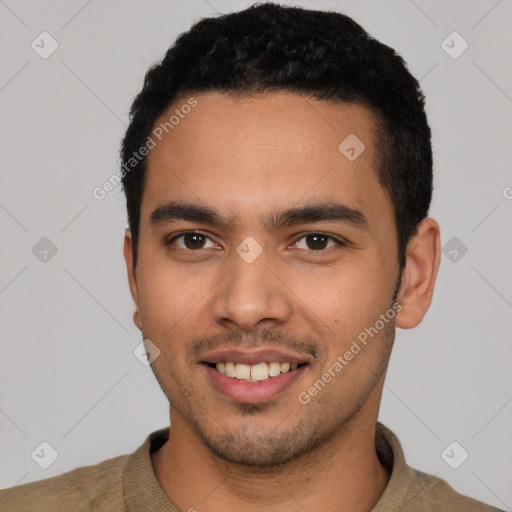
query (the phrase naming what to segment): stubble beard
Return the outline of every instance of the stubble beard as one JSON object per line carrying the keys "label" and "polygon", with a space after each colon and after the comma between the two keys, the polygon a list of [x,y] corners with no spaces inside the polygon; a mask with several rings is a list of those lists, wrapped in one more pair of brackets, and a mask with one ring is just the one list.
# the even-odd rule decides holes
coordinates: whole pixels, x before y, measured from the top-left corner
{"label": "stubble beard", "polygon": [[[279,466],[297,462],[301,459],[306,461],[325,449],[351,423],[361,410],[387,370],[389,355],[394,338],[394,324],[389,323],[382,332],[382,338],[372,342],[385,344],[377,369],[364,383],[364,388],[354,403],[350,404],[350,410],[337,410],[328,399],[327,393],[322,397],[323,391],[319,393],[318,402],[299,406],[303,408],[302,416],[290,427],[282,429],[279,424],[269,430],[259,431],[250,425],[250,420],[246,425],[232,428],[222,427],[222,418],[218,419],[212,417],[211,413],[187,405],[182,407],[182,400],[172,400],[167,390],[173,387],[182,395],[189,393],[169,372],[165,372],[166,376],[174,381],[178,386],[164,386],[154,368],[153,372],[161,388],[171,404],[171,411],[180,415],[201,443],[214,457],[233,464],[271,470]],[[257,418],[273,408],[275,404],[266,403],[262,404],[235,404],[241,419],[254,417],[257,425]],[[198,403],[197,397],[189,396],[188,404]],[[338,379],[345,378],[339,375]]]}

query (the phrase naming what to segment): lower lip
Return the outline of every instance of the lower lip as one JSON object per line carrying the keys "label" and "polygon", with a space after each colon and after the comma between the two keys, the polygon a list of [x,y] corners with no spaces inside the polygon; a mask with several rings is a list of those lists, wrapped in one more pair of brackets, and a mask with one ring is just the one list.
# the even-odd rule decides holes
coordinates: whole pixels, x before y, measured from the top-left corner
{"label": "lower lip", "polygon": [[293,370],[283,373],[276,377],[272,377],[260,382],[249,382],[232,378],[220,373],[214,368],[206,364],[203,365],[213,384],[223,395],[232,401],[239,403],[248,403],[253,404],[262,403],[274,399],[281,393],[292,385],[304,372],[306,365],[303,365]]}

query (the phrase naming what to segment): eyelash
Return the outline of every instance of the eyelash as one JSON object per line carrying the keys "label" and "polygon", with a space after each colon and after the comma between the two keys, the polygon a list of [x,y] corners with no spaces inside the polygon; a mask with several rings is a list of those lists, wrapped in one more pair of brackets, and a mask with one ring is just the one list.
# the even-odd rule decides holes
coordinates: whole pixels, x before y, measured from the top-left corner
{"label": "eyelash", "polygon": [[[310,232],[302,235],[294,244],[294,245],[304,238],[315,235],[319,235],[327,238],[335,242],[338,247],[344,247],[348,245],[348,243],[340,240],[332,236],[325,233],[319,232]],[[192,235],[196,234],[201,236],[213,242],[210,237],[203,233],[199,231],[184,231],[174,235],[171,239],[165,242],[165,245],[169,246],[176,240],[188,234]],[[305,249],[310,252],[315,253],[325,253],[328,249],[332,249],[334,247],[328,247],[320,250],[313,250]],[[189,252],[199,252],[201,248],[195,250],[186,248],[178,247],[178,250]]]}

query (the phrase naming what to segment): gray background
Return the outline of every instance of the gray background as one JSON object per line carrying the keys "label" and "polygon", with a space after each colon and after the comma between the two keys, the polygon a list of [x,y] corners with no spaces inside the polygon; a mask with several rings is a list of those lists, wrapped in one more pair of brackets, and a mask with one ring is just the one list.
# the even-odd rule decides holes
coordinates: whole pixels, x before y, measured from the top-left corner
{"label": "gray background", "polygon": [[[150,370],[132,354],[142,338],[130,319],[133,311],[122,252],[126,213],[120,186],[100,201],[93,197],[93,187],[100,186],[117,170],[119,145],[127,122],[127,112],[150,63],[160,59],[175,37],[199,18],[246,7],[253,2],[216,0],[174,1],[46,1],[0,0],[0,74],[1,142],[0,225],[3,246],[0,273],[0,335],[2,351],[0,362],[0,488],[37,480],[135,450],[150,431],[168,425],[168,405]],[[294,4],[325,9],[336,9],[351,16],[377,38],[400,51],[426,94],[435,155],[435,194],[431,214],[440,222],[445,249],[431,311],[417,329],[398,332],[383,398],[380,420],[398,434],[410,465],[448,480],[459,491],[510,511],[512,506],[512,343],[512,238],[510,234],[512,211],[511,137],[512,79],[510,64],[512,6],[510,1],[302,1]],[[43,440],[51,444],[60,455],[48,469],[41,469],[30,456]],[[469,48],[457,58],[450,57],[440,44],[455,30],[469,43]],[[440,454],[455,440],[470,456],[457,470],[448,465]],[[30,46],[46,30],[60,45],[53,54],[44,60]],[[47,236],[58,250],[41,261],[43,246],[33,246]],[[451,38],[446,42],[457,53],[463,42]],[[450,462],[461,460],[458,446],[451,454]]]}

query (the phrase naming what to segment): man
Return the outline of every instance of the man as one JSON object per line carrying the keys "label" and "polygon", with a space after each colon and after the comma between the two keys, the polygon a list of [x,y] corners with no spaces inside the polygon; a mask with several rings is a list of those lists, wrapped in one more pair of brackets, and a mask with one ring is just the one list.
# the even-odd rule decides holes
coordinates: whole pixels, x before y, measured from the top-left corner
{"label": "man", "polygon": [[135,99],[122,149],[122,172],[129,222],[124,248],[131,292],[135,303],[134,322],[142,332],[155,376],[171,405],[171,427],[153,432],[133,454],[122,456],[52,478],[1,491],[0,505],[7,510],[212,511],[485,511],[498,510],[458,493],[444,481],[408,467],[396,435],[377,421],[382,391],[396,326],[407,330],[419,324],[430,306],[440,260],[440,239],[438,222],[427,217],[432,193],[432,153],[423,95],[401,58],[391,49],[373,39],[354,21],[340,14],[263,4],[240,12],[198,22],[171,47],[162,61],[147,73],[142,92]]}

